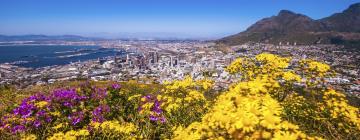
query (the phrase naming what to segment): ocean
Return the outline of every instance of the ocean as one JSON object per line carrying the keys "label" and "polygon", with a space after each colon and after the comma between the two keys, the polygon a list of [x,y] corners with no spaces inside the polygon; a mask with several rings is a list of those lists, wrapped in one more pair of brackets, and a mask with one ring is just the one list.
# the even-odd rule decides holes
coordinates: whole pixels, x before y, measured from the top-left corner
{"label": "ocean", "polygon": [[63,65],[68,64],[72,62],[84,61],[94,59],[101,58],[109,56],[113,56],[118,52],[114,49],[102,48],[99,46],[82,46],[60,45],[11,45],[7,46],[0,46],[0,63],[11,63],[11,64],[23,67],[34,68],[57,65]]}

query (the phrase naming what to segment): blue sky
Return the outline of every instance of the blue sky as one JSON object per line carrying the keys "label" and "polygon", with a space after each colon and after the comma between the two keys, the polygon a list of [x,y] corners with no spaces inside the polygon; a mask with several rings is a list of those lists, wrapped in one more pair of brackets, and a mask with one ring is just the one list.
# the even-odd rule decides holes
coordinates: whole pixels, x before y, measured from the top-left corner
{"label": "blue sky", "polygon": [[328,16],[336,12],[340,12],[348,7],[349,5],[360,1],[360,0],[0,0],[0,34],[10,35],[31,34],[39,34],[54,35],[71,34],[87,36],[112,37],[133,36],[131,37],[144,36],[160,36],[198,38],[216,38],[242,31],[258,20],[277,14],[281,9],[285,9],[304,14],[316,19]]}

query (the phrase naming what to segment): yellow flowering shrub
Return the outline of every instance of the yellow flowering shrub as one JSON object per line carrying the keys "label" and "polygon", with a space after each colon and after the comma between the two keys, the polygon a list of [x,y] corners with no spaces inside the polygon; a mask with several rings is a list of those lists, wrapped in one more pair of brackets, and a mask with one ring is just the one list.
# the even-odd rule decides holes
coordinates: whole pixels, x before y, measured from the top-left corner
{"label": "yellow flowering shrub", "polygon": [[32,134],[28,135],[27,135],[21,138],[21,140],[36,140],[37,139],[36,135]]}
{"label": "yellow flowering shrub", "polygon": [[312,61],[308,62],[308,68],[311,70],[315,71],[319,73],[324,73],[330,70],[330,67],[326,64],[321,63],[319,62]]}
{"label": "yellow flowering shrub", "polygon": [[254,58],[239,58],[235,60],[228,67],[227,65],[226,71],[230,73],[231,74],[240,74],[241,76],[240,80],[243,81],[251,80],[263,74],[267,74],[271,76],[271,77],[275,79],[282,75],[284,71],[283,70],[289,66],[289,64],[290,58],[283,58],[273,54],[264,53],[258,55]]}
{"label": "yellow flowering shrub", "polygon": [[299,67],[301,71],[299,71],[304,77],[302,78],[306,78],[306,85],[310,87],[318,86],[320,84],[324,82],[324,78],[329,77],[331,77],[333,74],[331,70],[329,65],[315,61],[307,59],[306,59],[299,61]]}
{"label": "yellow flowering shrub", "polygon": [[226,71],[230,73],[230,74],[234,74],[241,73],[242,75],[242,79],[251,79],[256,72],[257,74],[256,65],[253,63],[251,63],[253,60],[249,58],[239,58],[235,60],[228,66],[227,65]]}
{"label": "yellow flowering shrub", "polygon": [[272,54],[267,53],[263,53],[261,54],[260,54],[255,57],[258,62],[262,63],[262,70],[265,71],[269,71],[279,69],[285,68],[289,66],[289,58],[285,58]]}
{"label": "yellow flowering shrub", "polygon": [[344,94],[339,93],[332,89],[317,93],[322,95],[320,100],[315,98],[319,96],[311,97],[313,96],[301,96],[297,94],[287,97],[282,104],[285,109],[283,116],[289,120],[295,122],[302,124],[302,128],[309,133],[319,133],[325,137],[330,137],[336,139],[352,139],[356,138],[359,134],[360,129],[359,124],[360,126],[360,113],[359,109],[348,104]]}
{"label": "yellow flowering shrub", "polygon": [[[334,119],[339,119],[345,122],[342,122],[342,124],[343,125],[339,124],[338,125],[339,128],[344,129],[350,131],[349,129],[355,129],[360,130],[360,113],[359,108],[354,107],[349,105],[346,99],[344,94],[338,93],[334,90],[330,89],[324,93],[322,105],[326,106],[325,107],[322,111],[323,111],[329,114]],[[348,126],[344,126],[344,124],[349,124]]]}
{"label": "yellow flowering shrub", "polygon": [[293,72],[289,71],[285,72],[284,71],[282,78],[283,76],[283,79],[287,81],[291,81],[300,82],[301,81],[301,77]]}
{"label": "yellow flowering shrub", "polygon": [[199,86],[200,84],[205,91],[209,90],[213,87],[214,83],[214,81],[207,79],[202,79],[204,80],[200,80],[196,81]]}
{"label": "yellow flowering shrub", "polygon": [[121,123],[118,121],[107,121],[100,123],[96,122],[92,122],[91,125],[93,127],[95,135],[100,135],[105,137],[103,138],[109,139],[120,138],[124,139],[134,137],[136,137],[136,135],[134,134],[137,130],[136,126],[132,123],[127,123],[125,122]]}
{"label": "yellow flowering shrub", "polygon": [[238,58],[227,67],[226,71],[232,74],[240,76],[238,82],[230,86],[229,90],[218,97],[208,113],[205,114],[200,121],[192,123],[189,126],[181,125],[174,127],[174,138],[177,139],[318,139],[322,138],[343,139],[355,139],[360,133],[359,125],[360,123],[359,109],[348,104],[344,94],[338,93],[333,90],[328,90],[324,78],[332,75],[330,67],[326,64],[310,60],[302,60],[292,65],[293,69],[289,69],[291,58],[286,58],[271,54],[264,53],[258,55],[254,58]]}
{"label": "yellow flowering shrub", "polygon": [[[245,138],[258,139],[263,138],[267,139],[272,137],[281,139],[287,137],[291,139],[304,138],[310,138],[299,130],[298,126],[281,119],[282,106],[268,94],[266,94],[266,89],[253,91],[253,93],[257,92],[259,94],[248,94],[247,91],[240,88],[234,88],[229,91],[220,95],[212,109],[203,117],[201,122],[196,122],[185,128],[181,126],[175,129],[174,135],[176,139],[209,139],[221,137],[225,139],[247,139]],[[248,86],[245,84],[241,83],[237,86]]]}
{"label": "yellow flowering shrub", "polygon": [[232,64],[227,67],[227,71],[232,74],[242,71],[242,70],[244,67],[243,63],[244,59],[240,58],[239,58],[235,60],[231,63]]}
{"label": "yellow flowering shrub", "polygon": [[68,131],[64,133],[65,132],[59,132],[54,134],[48,138],[46,139],[51,140],[71,140],[84,139],[85,137],[90,135],[89,131],[85,129],[80,129],[82,130],[76,130],[78,131],[72,130]]}
{"label": "yellow flowering shrub", "polygon": [[[212,89],[213,83],[213,81],[205,79],[205,80],[194,81],[190,76],[186,76],[183,80],[175,80],[169,83],[165,84],[165,86],[161,94],[157,95],[157,99],[162,102],[161,108],[162,107],[166,111],[171,114],[177,112],[182,112],[177,110],[179,110],[179,109],[186,112],[186,113],[190,113],[188,115],[200,113],[205,111],[207,105],[207,101],[204,95],[207,92]],[[188,106],[189,107],[196,110],[193,111],[187,110]]]}

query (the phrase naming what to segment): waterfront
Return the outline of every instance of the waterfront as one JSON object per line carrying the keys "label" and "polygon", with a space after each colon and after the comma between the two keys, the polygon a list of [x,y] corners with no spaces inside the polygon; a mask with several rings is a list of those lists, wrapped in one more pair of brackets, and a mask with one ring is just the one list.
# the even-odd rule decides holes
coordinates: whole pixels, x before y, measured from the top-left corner
{"label": "waterfront", "polygon": [[116,54],[116,50],[107,48],[102,48],[99,46],[64,45],[10,45],[6,46],[0,46],[0,63],[9,63],[18,66],[32,68],[36,68],[48,66],[70,64],[68,63],[74,62],[83,61],[111,56],[113,56]]}

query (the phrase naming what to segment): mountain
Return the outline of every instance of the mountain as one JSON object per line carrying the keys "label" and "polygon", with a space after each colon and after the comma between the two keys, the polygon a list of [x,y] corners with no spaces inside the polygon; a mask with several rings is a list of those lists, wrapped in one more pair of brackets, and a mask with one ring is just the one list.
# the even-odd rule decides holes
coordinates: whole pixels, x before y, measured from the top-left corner
{"label": "mountain", "polygon": [[92,38],[79,36],[73,35],[64,35],[56,36],[38,35],[20,35],[12,36],[0,35],[0,41],[52,41],[56,40],[67,41],[80,41],[93,40],[97,40],[101,38]]}
{"label": "mountain", "polygon": [[257,22],[244,31],[234,35],[223,38],[216,42],[219,43],[229,45],[235,45],[250,42],[257,42],[270,43],[277,44],[290,42],[288,43],[307,44],[312,44],[321,43],[325,44],[329,43],[338,44],[360,43],[360,2],[352,5],[341,13],[337,13],[328,17],[322,19],[316,20],[312,19],[306,15],[295,13],[291,11],[285,10],[281,10],[278,15],[263,19]]}
{"label": "mountain", "polygon": [[359,3],[351,5],[348,9],[347,9],[341,13],[337,13],[323,19],[318,20],[323,24],[326,29],[331,31],[348,32],[355,32],[360,33],[360,3]]}

